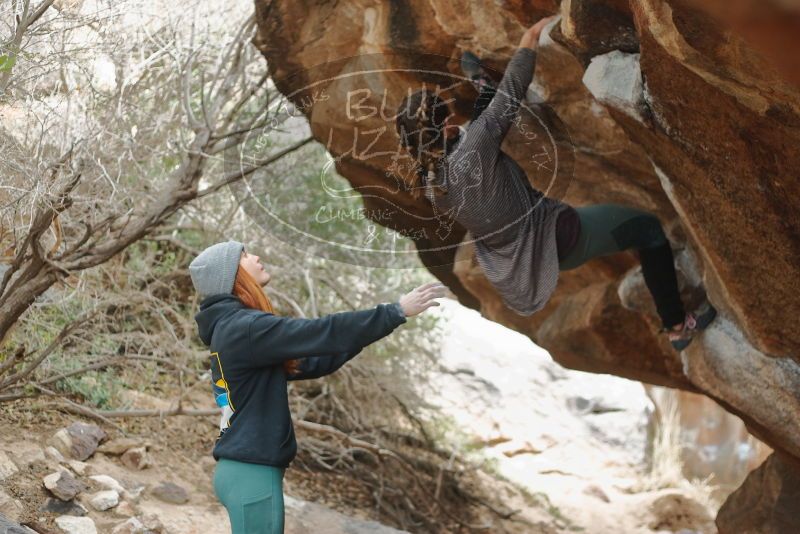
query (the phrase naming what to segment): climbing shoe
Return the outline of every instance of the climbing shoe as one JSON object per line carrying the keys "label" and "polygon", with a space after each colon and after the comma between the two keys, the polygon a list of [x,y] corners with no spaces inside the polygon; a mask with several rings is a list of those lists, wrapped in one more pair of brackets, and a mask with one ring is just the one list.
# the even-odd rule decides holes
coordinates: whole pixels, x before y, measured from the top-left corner
{"label": "climbing shoe", "polygon": [[684,350],[689,344],[693,338],[694,334],[706,328],[713,320],[717,314],[716,310],[707,300],[698,309],[693,312],[686,313],[685,319],[679,330],[667,329],[668,339],[675,350],[680,351]]}
{"label": "climbing shoe", "polygon": [[483,85],[487,85],[491,87],[495,87],[493,80],[489,77],[487,72],[482,66],[480,58],[471,52],[466,51],[462,53],[461,60],[461,69],[465,76],[469,78],[471,82],[479,92]]}

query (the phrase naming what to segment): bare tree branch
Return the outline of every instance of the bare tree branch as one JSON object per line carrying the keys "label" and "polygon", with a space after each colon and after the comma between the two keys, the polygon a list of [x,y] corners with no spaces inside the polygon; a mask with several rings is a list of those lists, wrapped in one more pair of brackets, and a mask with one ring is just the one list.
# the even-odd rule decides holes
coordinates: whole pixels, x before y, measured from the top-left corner
{"label": "bare tree branch", "polygon": [[19,372],[8,377],[0,383],[0,391],[1,391],[31,375],[36,369],[55,349],[59,347],[66,338],[78,327],[96,315],[99,310],[91,310],[73,321],[64,327],[48,346],[41,352],[39,356],[35,359],[24,369]]}
{"label": "bare tree branch", "polygon": [[259,161],[239,171],[232,172],[225,175],[221,181],[198,192],[195,197],[200,198],[215,192],[224,187],[240,180],[256,171],[273,163],[304,146],[315,139],[312,137],[308,137],[284,149],[273,155]]}

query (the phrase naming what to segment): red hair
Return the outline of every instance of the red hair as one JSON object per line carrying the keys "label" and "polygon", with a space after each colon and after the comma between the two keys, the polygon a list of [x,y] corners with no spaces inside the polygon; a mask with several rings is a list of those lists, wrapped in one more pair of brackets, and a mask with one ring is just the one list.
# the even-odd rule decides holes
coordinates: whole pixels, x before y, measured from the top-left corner
{"label": "red hair", "polygon": [[[246,307],[259,310],[270,313],[275,313],[269,297],[263,290],[256,281],[246,270],[239,266],[235,278],[232,293],[239,298]],[[284,363],[284,368],[287,374],[296,374],[299,370],[299,360],[289,360]]]}

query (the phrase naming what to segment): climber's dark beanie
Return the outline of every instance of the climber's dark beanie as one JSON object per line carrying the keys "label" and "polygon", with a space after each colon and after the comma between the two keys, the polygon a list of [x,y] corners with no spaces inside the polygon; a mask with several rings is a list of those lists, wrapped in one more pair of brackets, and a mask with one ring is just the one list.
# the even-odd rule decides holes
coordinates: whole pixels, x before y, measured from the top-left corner
{"label": "climber's dark beanie", "polygon": [[227,241],[210,246],[201,252],[189,265],[190,274],[193,284],[201,299],[214,294],[232,292],[235,278],[244,246],[240,241]]}

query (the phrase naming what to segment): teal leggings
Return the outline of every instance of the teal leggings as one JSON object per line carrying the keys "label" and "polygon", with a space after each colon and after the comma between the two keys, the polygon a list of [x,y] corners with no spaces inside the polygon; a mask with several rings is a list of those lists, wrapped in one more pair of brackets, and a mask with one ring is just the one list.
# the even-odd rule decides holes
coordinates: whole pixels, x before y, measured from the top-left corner
{"label": "teal leggings", "polygon": [[571,270],[594,258],[628,250],[635,250],[639,256],[645,282],[651,294],[664,327],[671,327],[684,321],[684,309],[679,290],[671,247],[664,233],[660,222],[653,214],[626,206],[614,204],[600,204],[576,207],[581,225],[581,230],[577,241],[572,250],[558,263],[561,271]]}
{"label": "teal leggings", "polygon": [[226,508],[230,519],[232,534],[284,534],[284,505],[282,483],[285,469],[276,467],[236,461],[220,457],[215,469],[213,483],[216,496]]}

